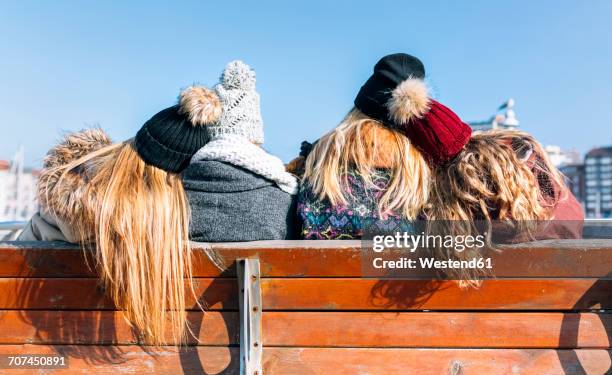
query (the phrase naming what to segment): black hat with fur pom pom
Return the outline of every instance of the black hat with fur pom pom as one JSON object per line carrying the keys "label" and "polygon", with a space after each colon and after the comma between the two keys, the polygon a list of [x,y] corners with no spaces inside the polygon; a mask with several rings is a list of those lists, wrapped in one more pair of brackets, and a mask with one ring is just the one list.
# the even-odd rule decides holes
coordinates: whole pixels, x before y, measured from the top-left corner
{"label": "black hat with fur pom pom", "polygon": [[178,173],[187,167],[193,155],[208,142],[208,134],[206,126],[217,121],[221,113],[221,105],[218,97],[212,90],[199,86],[191,86],[180,93],[179,104],[165,109],[156,114],[146,122],[136,135],[134,144],[137,152],[146,163],[172,173]]}
{"label": "black hat with fur pom pom", "polygon": [[416,57],[403,53],[397,53],[382,57],[374,67],[373,73],[360,90],[354,102],[355,107],[366,115],[391,127],[401,127],[411,117],[420,117],[427,109],[427,90],[423,80],[425,76],[425,69],[423,63]]}

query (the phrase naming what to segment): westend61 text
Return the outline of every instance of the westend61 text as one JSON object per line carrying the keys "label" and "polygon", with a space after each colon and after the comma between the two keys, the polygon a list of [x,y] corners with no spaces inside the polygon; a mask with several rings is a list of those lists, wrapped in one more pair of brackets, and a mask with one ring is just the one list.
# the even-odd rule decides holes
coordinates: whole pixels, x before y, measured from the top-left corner
{"label": "westend61 text", "polygon": [[492,269],[493,266],[491,258],[474,258],[470,260],[437,260],[433,258],[418,258],[418,263],[416,259],[402,258],[394,260],[384,260],[381,258],[375,258],[372,263],[375,269],[415,269],[420,267],[422,269]]}

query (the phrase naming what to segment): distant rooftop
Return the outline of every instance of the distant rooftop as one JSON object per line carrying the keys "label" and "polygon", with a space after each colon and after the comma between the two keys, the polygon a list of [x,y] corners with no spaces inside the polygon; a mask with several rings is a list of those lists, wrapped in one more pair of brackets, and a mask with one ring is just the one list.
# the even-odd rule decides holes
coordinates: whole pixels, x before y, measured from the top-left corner
{"label": "distant rooftop", "polygon": [[[29,167],[25,167],[24,169],[23,167],[23,172],[27,174],[32,174],[36,176],[39,176],[41,171],[38,169]],[[0,171],[3,171],[10,170],[11,166],[11,162],[6,160],[0,160]]]}
{"label": "distant rooftop", "polygon": [[606,146],[608,147],[603,147],[595,148],[589,151],[586,155],[586,157],[593,157],[608,156],[612,156],[612,146]]}
{"label": "distant rooftop", "polygon": [[517,120],[516,115],[513,109],[515,104],[514,100],[511,98],[505,102],[498,108],[497,112],[504,110],[504,113],[498,113],[494,115],[488,119],[483,121],[474,121],[467,123],[475,130],[484,130],[501,128],[502,129],[514,129],[519,126],[519,121]]}

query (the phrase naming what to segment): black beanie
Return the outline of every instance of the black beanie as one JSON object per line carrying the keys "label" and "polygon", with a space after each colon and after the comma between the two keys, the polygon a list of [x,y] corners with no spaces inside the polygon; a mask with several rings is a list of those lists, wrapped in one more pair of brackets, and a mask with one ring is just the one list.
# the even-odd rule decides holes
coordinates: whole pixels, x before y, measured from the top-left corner
{"label": "black beanie", "polygon": [[372,75],[361,88],[354,102],[355,107],[368,116],[389,125],[393,125],[387,105],[394,89],[401,83],[409,78],[423,79],[425,76],[425,69],[423,64],[417,57],[402,53],[396,53],[381,58],[374,67],[374,71]]}
{"label": "black beanie", "polygon": [[177,105],[161,111],[148,120],[138,132],[135,138],[135,148],[139,155],[146,163],[166,171],[176,173],[180,172],[188,165],[191,158],[198,150],[206,144],[208,138],[205,129],[201,127],[194,127],[185,115],[179,114],[179,106]]}
{"label": "black beanie", "polygon": [[134,143],[136,151],[145,162],[168,172],[178,173],[188,166],[193,155],[209,141],[206,125],[213,123],[217,120],[221,112],[221,107],[218,97],[209,89],[197,86],[193,86],[186,89],[180,94],[180,104],[165,109],[156,114],[143,125],[136,135]]}

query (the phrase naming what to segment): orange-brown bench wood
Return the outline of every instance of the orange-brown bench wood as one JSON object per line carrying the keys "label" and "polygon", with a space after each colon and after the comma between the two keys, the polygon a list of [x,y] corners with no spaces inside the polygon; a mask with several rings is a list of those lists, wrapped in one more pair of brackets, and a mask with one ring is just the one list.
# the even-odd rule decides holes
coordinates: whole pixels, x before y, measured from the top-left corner
{"label": "orange-brown bench wood", "polygon": [[326,348],[267,348],[264,352],[264,374],[323,374],[346,375],[362,374],[375,375],[399,375],[414,374],[425,375],[458,374],[464,375],[503,374],[538,375],[549,374],[569,374],[603,375],[610,369],[610,351],[602,350],[505,349],[402,349],[390,348],[386,349]]}
{"label": "orange-brown bench wood", "polygon": [[[421,347],[500,348],[609,348],[612,333],[612,315],[591,313],[544,313],[422,312],[413,313],[313,312],[265,312],[263,316],[264,346],[322,347]],[[73,311],[5,310],[0,312],[0,344],[69,344],[126,345],[139,343],[119,311]],[[191,312],[188,319],[199,340],[190,337],[189,344],[210,345],[238,345],[238,321],[236,312]]]}
{"label": "orange-brown bench wood", "polygon": [[[155,351],[151,348],[133,345],[127,346],[64,345],[27,345],[0,345],[0,355],[9,354],[21,354],[64,355],[68,357],[68,369],[36,370],[37,374],[63,375],[68,374],[124,375],[161,374],[167,375],[192,374],[238,374],[239,370],[238,358],[239,352],[239,347],[218,347],[194,346],[181,348],[173,347],[165,347],[159,348]],[[6,370],[0,369],[0,373],[17,374],[31,374],[33,370]]]}
{"label": "orange-brown bench wood", "polygon": [[[195,277],[236,277],[234,262],[236,258],[259,257],[262,277],[362,277],[361,263],[362,255],[360,241],[261,241],[250,243],[220,244],[193,244],[193,271]],[[511,276],[521,275],[527,277],[573,277],[577,276],[608,277],[612,269],[612,240],[567,240],[565,241],[545,241],[508,247],[501,253],[494,252],[490,254],[499,274]],[[47,242],[9,243],[0,243],[0,277],[96,277],[95,273],[85,266],[84,252],[77,247],[65,244]],[[211,263],[204,252],[205,247],[214,248],[225,260],[227,271],[221,270]]]}
{"label": "orange-brown bench wood", "polygon": [[[402,375],[409,374],[430,375],[449,374],[451,369],[459,369],[461,375],[506,374],[537,375],[548,374],[574,374],[603,375],[610,367],[611,351],[594,349],[561,350],[547,349],[418,349],[324,348],[272,348],[263,350],[264,374],[269,375],[297,374],[302,375],[320,374],[349,375],[360,374],[379,375]],[[68,369],[48,371],[54,375],[93,373],[101,375],[134,374],[238,374],[238,347],[189,347],[179,350],[173,347],[162,348],[156,356],[137,346],[119,346],[115,347],[89,346],[0,345],[0,354],[53,354],[60,353],[70,355]]]}
{"label": "orange-brown bench wood", "polygon": [[[454,281],[416,280],[382,280],[362,278],[360,241],[269,241],[228,244],[194,244],[195,296],[188,294],[189,320],[200,341],[191,338],[187,347],[162,347],[157,350],[137,345],[137,337],[100,287],[95,274],[85,266],[85,253],[77,247],[58,243],[0,243],[0,354],[44,354],[61,353],[69,356],[70,369],[47,372],[51,374],[95,373],[100,374],[236,374],[239,370],[237,281],[234,262],[236,258],[258,257],[261,263],[263,308],[263,361],[265,374],[470,374],[603,374],[611,370],[612,313],[602,311],[612,309],[612,241],[548,241],[517,245],[499,254],[506,272],[529,269],[532,275],[565,276],[569,274],[599,276],[608,279],[584,278],[545,278],[485,280],[480,289],[460,289]],[[220,270],[206,258],[204,248],[212,246],[226,262],[225,270]],[[207,312],[197,311],[196,298],[202,302]]]}
{"label": "orange-brown bench wood", "polygon": [[[557,310],[603,308],[612,308],[612,280],[600,281],[589,279],[503,280],[485,280],[479,289],[460,289],[454,281],[373,280],[367,279],[263,279],[262,290],[264,297],[264,309],[271,310]],[[582,298],[587,293],[589,298]]]}
{"label": "orange-brown bench wood", "polygon": [[[591,279],[502,280],[485,280],[479,290],[460,289],[454,281],[439,282],[430,281],[353,279],[303,279],[290,278],[286,279],[262,279],[263,310],[496,310],[563,310],[612,309],[612,280],[598,281]],[[96,279],[36,279],[0,278],[0,309],[59,309],[94,310],[115,309],[98,285]],[[236,293],[237,288],[235,279],[195,279],[195,291],[208,309],[237,309]],[[195,299],[188,293],[187,305],[195,307]]]}
{"label": "orange-brown bench wood", "polygon": [[263,316],[264,345],[269,346],[321,347],[383,347],[513,348],[609,348],[612,335],[612,314],[579,313],[545,313],[431,312],[385,313],[341,312],[266,312]]}
{"label": "orange-brown bench wood", "polygon": [[[97,279],[87,278],[0,278],[0,309],[33,309],[56,310],[114,310],[115,306],[100,287]],[[222,279],[202,278],[194,280],[194,289],[195,295],[187,291],[186,302],[190,309],[198,309],[195,296],[199,298],[204,308],[210,310],[234,310],[238,309],[237,296],[237,283],[235,279]]]}
{"label": "orange-brown bench wood", "polygon": [[[119,311],[92,311],[0,310],[0,344],[53,344],[126,345],[139,344],[137,337]],[[238,324],[238,312],[218,312],[214,311],[204,312],[191,311],[187,314],[191,329],[197,335],[197,339],[189,335],[188,345],[220,346],[238,345],[239,341]],[[167,344],[179,344],[173,342],[171,334],[167,332]]]}

